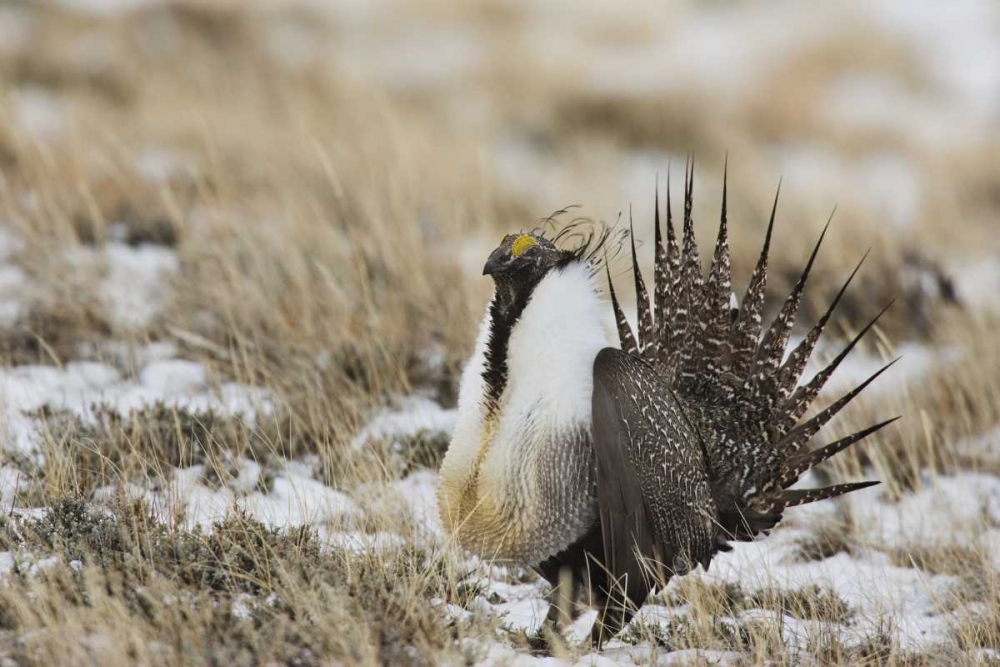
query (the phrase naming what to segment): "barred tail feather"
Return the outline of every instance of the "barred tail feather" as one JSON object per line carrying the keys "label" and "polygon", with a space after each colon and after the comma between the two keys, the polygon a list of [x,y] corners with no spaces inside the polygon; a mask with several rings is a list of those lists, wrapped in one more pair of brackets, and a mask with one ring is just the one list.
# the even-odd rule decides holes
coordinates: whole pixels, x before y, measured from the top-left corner
{"label": "barred tail feather", "polygon": [[781,186],[779,181],[759,256],[739,307],[732,306],[728,208],[728,174],[724,174],[719,229],[707,278],[703,276],[693,225],[694,160],[685,166],[682,236],[674,235],[669,170],[667,176],[665,234],[661,228],[658,187],[654,200],[655,284],[651,303],[637,262],[634,238],[632,248],[633,269],[638,307],[638,342],[611,287],[610,293],[622,349],[647,361],[662,375],[686,420],[697,430],[718,496],[719,523],[728,539],[747,539],[774,526],[788,507],[835,497],[874,484],[870,482],[837,485],[821,489],[789,490],[804,472],[896,421],[886,420],[815,450],[807,448],[813,436],[896,361],[890,362],[852,390],[804,422],[798,423],[835,371],[889,307],[882,310],[809,383],[799,385],[803,373],[837,307],[865,261],[866,254],[846,279],[821,317],[785,360],[786,348],[815,262],[831,223],[828,219],[795,285],[765,332],[762,323],[770,250]]}
{"label": "barred tail feather", "polygon": [[674,326],[676,339],[684,338],[679,350],[680,375],[690,380],[696,376],[693,361],[703,343],[701,336],[697,334],[693,325],[697,321],[700,298],[703,286],[702,271],[698,249],[695,237],[692,216],[694,180],[693,159],[689,164],[685,176],[685,192],[683,230],[683,246],[677,296],[679,303],[675,313],[676,320]]}
{"label": "barred tail feather", "polygon": [[781,412],[776,419],[779,423],[779,432],[783,434],[793,427],[816,398],[833,373],[846,358],[855,347],[893,305],[896,301],[892,300],[844,347],[841,352],[806,385],[798,387],[782,408]]}
{"label": "barred tail feather", "polygon": [[634,356],[639,356],[639,351],[636,341],[630,326],[618,300],[606,261],[605,264],[606,268],[610,294],[621,349],[627,353]]}
{"label": "barred tail feather", "polygon": [[841,451],[877,432],[901,418],[899,416],[880,422],[815,450],[792,457],[787,464],[786,470],[782,475],[777,484],[780,488],[785,488],[795,483],[802,474],[829,459]]}
{"label": "barred tail feather", "polygon": [[836,295],[826,311],[809,332],[805,338],[795,349],[781,368],[779,373],[777,388],[779,400],[785,400],[798,383],[820,337],[841,299],[871,251],[867,251],[858,263]]}
{"label": "barred tail feather", "polygon": [[[731,260],[728,239],[727,206],[727,167],[723,179],[722,204],[719,229],[708,281],[705,286],[702,304],[699,315],[700,335],[704,342],[701,357],[695,360],[697,369],[705,371],[712,376],[727,372],[730,366],[731,358],[729,339],[731,320],[729,304],[731,299]],[[718,383],[718,379],[709,377],[706,381]]]}
{"label": "barred tail feather", "polygon": [[837,497],[853,491],[859,490],[880,484],[880,481],[866,481],[864,482],[848,483],[813,489],[786,490],[772,503],[770,511],[781,510],[800,505]]}
{"label": "barred tail feather", "polygon": [[638,262],[636,249],[634,229],[630,210],[630,230],[631,254],[635,286],[638,320],[638,348],[641,356],[645,359],[652,360],[655,348],[653,322],[649,298]]}
{"label": "barred tail feather", "polygon": [[[669,262],[667,250],[663,243],[660,216],[659,187],[657,181],[654,202],[654,243],[655,247],[654,276],[655,335],[655,357],[657,361],[663,358],[665,349],[669,348],[670,344],[668,323],[669,307],[667,300],[669,296]],[[668,173],[668,192],[669,190],[669,171]]]}
{"label": "barred tail feather", "polygon": [[732,368],[737,377],[745,377],[749,371],[761,332],[769,250],[780,192],[781,183],[779,181],[775,196],[762,249],[748,286],[733,329],[732,338],[733,359]]}
{"label": "barred tail feather", "polygon": [[755,371],[751,381],[751,391],[761,397],[769,409],[773,403],[774,387],[778,381],[775,374],[781,364],[790,334],[792,330],[803,293],[817,255],[830,225],[829,220],[824,227],[801,274],[778,315],[764,336],[758,348],[755,358]]}
{"label": "barred tail feather", "polygon": [[797,452],[825,425],[842,410],[859,394],[878,377],[896,363],[900,359],[898,357],[883,366],[859,385],[813,417],[792,429],[775,445],[775,449],[781,451],[786,457]]}

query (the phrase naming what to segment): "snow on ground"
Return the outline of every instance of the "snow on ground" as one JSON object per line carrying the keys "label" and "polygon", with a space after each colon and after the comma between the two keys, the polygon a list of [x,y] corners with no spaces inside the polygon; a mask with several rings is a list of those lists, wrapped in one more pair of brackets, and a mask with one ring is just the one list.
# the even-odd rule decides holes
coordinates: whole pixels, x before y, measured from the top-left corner
{"label": "snow on ground", "polygon": [[395,408],[382,410],[365,426],[361,429],[352,442],[353,448],[360,449],[373,442],[382,441],[396,441],[406,438],[411,438],[423,432],[435,434],[441,433],[450,434],[454,427],[457,417],[457,411],[453,409],[444,409],[433,400],[420,396],[412,396],[399,399]]}
{"label": "snow on ground", "polygon": [[[200,526],[209,532],[213,523],[223,520],[238,507],[265,525],[277,528],[289,528],[301,526],[329,526],[356,515],[358,511],[357,505],[348,496],[329,487],[314,479],[311,467],[295,462],[286,462],[276,474],[268,491],[255,490],[261,472],[259,464],[249,460],[237,461],[238,473],[216,488],[210,488],[203,481],[207,466],[198,465],[172,471],[169,481],[154,488],[131,483],[125,491],[129,496],[144,498],[164,522],[169,521],[182,511],[186,527]],[[95,492],[95,500],[108,500],[124,490],[116,486],[109,486]]]}
{"label": "snow on ground", "polygon": [[62,136],[66,129],[71,109],[67,101],[61,96],[41,87],[29,85],[17,89],[8,96],[3,105],[12,116],[14,121],[25,133],[34,138],[48,140]]}
{"label": "snow on ground", "polygon": [[14,323],[22,312],[21,296],[24,289],[25,276],[21,269],[10,262],[12,256],[22,248],[22,242],[14,233],[4,227],[0,227],[0,325],[8,326]]}
{"label": "snow on ground", "polygon": [[0,6],[0,54],[17,53],[26,47],[30,42],[32,22],[32,17],[27,9],[23,7],[10,5]]}
{"label": "snow on ground", "polygon": [[[132,246],[116,241],[111,241],[99,247],[83,246],[74,247],[67,255],[67,260],[77,282],[87,285],[94,274],[100,275],[98,295],[108,317],[113,324],[122,330],[138,329],[148,325],[164,306],[170,293],[170,279],[179,269],[179,259],[173,249],[151,244]],[[112,223],[111,230],[116,228]]]}
{"label": "snow on ground", "polygon": [[160,0],[52,0],[57,4],[66,9],[86,14],[103,15],[111,15],[161,4]]}
{"label": "snow on ground", "polygon": [[1000,314],[1000,267],[1000,254],[969,260],[956,261],[949,268],[951,274],[954,278],[958,298],[974,313],[989,313]]}
{"label": "snow on ground", "polygon": [[252,423],[258,410],[270,410],[268,394],[261,389],[230,382],[223,382],[214,387],[208,380],[207,371],[197,363],[178,359],[153,360],[141,368],[136,378],[126,377],[117,369],[109,364],[91,361],[71,362],[61,367],[34,365],[0,368],[0,431],[4,448],[13,448],[26,454],[34,454],[38,452],[39,436],[35,424],[27,414],[44,406],[69,410],[85,420],[94,419],[94,406],[104,406],[122,414],[160,402],[169,406],[196,412],[214,411],[221,414],[240,415]]}

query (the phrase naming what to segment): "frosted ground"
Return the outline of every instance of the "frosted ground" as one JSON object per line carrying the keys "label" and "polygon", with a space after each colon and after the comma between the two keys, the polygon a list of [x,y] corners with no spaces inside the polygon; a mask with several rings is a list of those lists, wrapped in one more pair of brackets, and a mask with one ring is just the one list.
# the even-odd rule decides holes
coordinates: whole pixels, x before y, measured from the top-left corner
{"label": "frosted ground", "polygon": [[[471,2],[460,9],[433,0],[388,2],[161,3],[150,0],[63,0],[35,5],[0,2],[0,353],[0,502],[10,521],[2,525],[0,659],[29,664],[213,662],[565,664],[996,663],[1000,642],[1000,352],[994,336],[1000,309],[1000,13],[989,1],[844,3],[821,11],[792,3],[637,3],[624,13],[616,3]],[[522,641],[546,615],[545,588],[531,573],[470,558],[442,535],[434,499],[435,469],[455,418],[454,385],[490,289],[481,264],[499,235],[573,203],[581,214],[612,221],[631,205],[640,239],[649,240],[653,183],[692,150],[700,161],[696,213],[702,240],[713,234],[724,153],[729,154],[736,285],[746,279],[779,176],[783,185],[771,290],[784,290],[833,206],[839,207],[804,319],[824,306],[834,286],[868,247],[875,249],[817,363],[836,354],[844,336],[891,297],[901,298],[875,338],[839,369],[826,393],[836,397],[897,354],[903,358],[822,443],[877,419],[903,414],[904,421],[803,485],[876,477],[885,483],[836,502],[793,510],[773,536],[738,548],[656,594],[623,636],[596,655],[580,644],[594,613],[584,613],[555,657],[531,656]],[[294,537],[304,525],[315,535],[324,567],[348,563],[348,595],[415,554],[420,566],[391,581],[409,595],[335,615],[320,583],[282,571],[270,578],[225,551],[222,584],[169,587],[188,564],[135,581],[126,557],[107,566],[102,542],[77,551],[71,527],[39,541],[29,536],[46,517],[61,517],[67,502],[81,502],[97,519],[129,518],[139,505],[172,537],[207,544],[233,539],[232,517]]]}

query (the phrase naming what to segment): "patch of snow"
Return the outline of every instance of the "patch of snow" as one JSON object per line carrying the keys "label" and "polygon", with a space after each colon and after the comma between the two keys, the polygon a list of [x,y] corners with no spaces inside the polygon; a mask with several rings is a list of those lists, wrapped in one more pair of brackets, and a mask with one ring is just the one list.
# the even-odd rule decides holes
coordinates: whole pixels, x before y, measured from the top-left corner
{"label": "patch of snow", "polygon": [[3,465],[0,469],[0,512],[6,512],[15,505],[16,496],[20,493],[26,491],[28,487],[28,479],[21,471],[11,466]]}
{"label": "patch of snow", "polygon": [[453,409],[445,409],[432,400],[419,396],[410,396],[400,400],[397,409],[387,409],[380,412],[359,432],[352,442],[352,447],[359,450],[373,442],[389,440],[400,440],[414,437],[423,432],[435,434],[449,434],[453,431],[457,418],[457,411]]}
{"label": "patch of snow", "polygon": [[992,475],[965,472],[951,476],[938,476],[925,479],[918,491],[906,494],[895,504],[871,501],[874,489],[864,497],[851,499],[852,512],[871,542],[886,546],[904,548],[908,546],[934,544],[944,548],[951,544],[971,547],[989,533],[985,530],[989,526],[1000,525],[1000,479]]}
{"label": "patch of snow", "polygon": [[445,535],[440,520],[436,496],[437,474],[429,470],[419,470],[398,481],[365,485],[361,490],[361,495],[369,498],[372,510],[380,515],[406,518],[412,523],[417,539],[441,540]]}
{"label": "patch of snow", "polygon": [[242,620],[249,620],[252,616],[252,612],[255,602],[253,596],[243,593],[236,596],[231,602],[230,612],[236,618]]}
{"label": "patch of snow", "polygon": [[1000,313],[1000,254],[969,260],[957,260],[949,263],[948,272],[953,278],[958,298],[967,306],[972,313]]}
{"label": "patch of snow", "polygon": [[1000,70],[997,66],[1000,60],[1000,11],[995,3],[981,0],[956,0],[944,6],[932,0],[892,0],[875,4],[859,3],[873,24],[893,35],[906,37],[916,48],[914,53],[927,73],[934,79],[937,94],[943,99],[954,100],[968,115],[968,120],[995,122],[994,114],[1000,106]]}
{"label": "patch of snow", "polygon": [[21,298],[25,290],[25,276],[23,271],[18,267],[10,263],[12,257],[22,249],[23,241],[16,233],[6,227],[0,226],[0,326],[9,326],[15,323],[23,309]]}
{"label": "patch of snow", "polygon": [[286,21],[276,20],[274,25],[268,31],[266,44],[271,57],[282,66],[291,69],[300,69],[308,66],[318,61],[323,54],[322,44],[316,34],[305,26],[300,24]]}
{"label": "patch of snow", "polygon": [[43,88],[34,86],[25,86],[15,90],[9,94],[8,103],[12,108],[14,120],[26,133],[40,139],[51,139],[59,137],[65,132],[69,113],[69,105],[63,98]]}
{"label": "patch of snow", "polygon": [[31,454],[37,451],[38,434],[36,425],[25,413],[45,407],[70,410],[86,421],[94,418],[93,405],[106,406],[123,414],[159,402],[175,408],[199,412],[211,410],[222,414],[239,415],[249,422],[254,422],[258,411],[270,412],[270,395],[263,389],[225,382],[215,391],[206,386],[204,370],[189,362],[178,360],[152,361],[140,371],[137,380],[123,379],[115,368],[99,362],[71,362],[60,368],[48,366],[23,366],[0,369],[0,427],[6,430],[0,444]]}
{"label": "patch of snow", "polygon": [[59,564],[60,560],[58,556],[53,555],[36,560],[28,566],[28,574],[31,576],[36,576],[41,572],[52,568]]}
{"label": "patch of snow", "polygon": [[740,585],[745,590],[774,589],[792,592],[816,586],[833,592],[853,610],[857,611],[848,627],[847,638],[859,641],[872,632],[872,627],[862,627],[855,624],[876,619],[892,618],[895,625],[895,637],[906,650],[918,650],[948,642],[951,618],[937,613],[938,603],[949,598],[959,583],[959,578],[946,575],[933,575],[916,569],[893,566],[886,555],[871,551],[856,557],[843,552],[821,561],[797,562],[794,555],[795,546],[806,534],[796,529],[784,529],[761,541],[735,545],[731,553],[718,555],[713,561],[710,573],[700,571],[692,575],[711,581],[724,581]]}
{"label": "patch of snow", "polygon": [[528,636],[537,632],[544,620],[550,605],[544,600],[534,596],[508,602],[504,602],[493,606],[495,613],[499,614],[503,626],[512,631],[524,631]]}
{"label": "patch of snow", "polygon": [[205,388],[207,379],[207,370],[201,363],[180,359],[170,359],[151,362],[142,369],[139,374],[139,382],[146,387],[165,396],[181,396],[201,391]]}
{"label": "patch of snow", "polygon": [[106,16],[140,9],[161,4],[162,0],[49,0],[65,9],[82,13]]}
{"label": "patch of snow", "polygon": [[385,44],[371,41],[369,34],[349,31],[340,33],[339,50],[333,62],[342,74],[349,77],[363,76],[366,80],[370,78],[397,89],[416,89],[454,84],[472,76],[477,73],[486,60],[488,39],[479,33],[476,25],[468,25],[461,31],[443,30],[438,26],[409,19],[405,31],[398,31],[391,42],[391,48],[385,48]]}
{"label": "patch of snow", "polygon": [[196,164],[191,156],[170,149],[158,147],[148,147],[139,154],[136,163],[137,172],[147,181],[156,184],[163,184],[168,182],[177,175],[195,176],[197,172]]}
{"label": "patch of snow", "polygon": [[119,326],[127,329],[147,326],[161,309],[169,293],[168,279],[179,269],[179,259],[172,249],[154,245],[144,245],[133,247],[119,243],[107,243],[104,252],[108,268],[108,274],[101,284],[101,295],[112,321]]}
{"label": "patch of snow", "polygon": [[[276,476],[269,492],[256,491],[239,495],[226,485],[213,490],[200,482],[206,470],[204,464],[174,470],[170,481],[160,490],[147,489],[137,485],[129,485],[126,490],[130,495],[143,497],[165,522],[182,510],[187,527],[199,526],[210,530],[213,523],[223,520],[237,508],[244,510],[249,516],[271,527],[284,528],[303,526],[320,526],[341,521],[358,513],[357,505],[346,495],[322,484],[292,465],[286,465]],[[117,487],[107,487],[94,494],[96,500],[106,500],[114,497],[118,492]]]}
{"label": "patch of snow", "polygon": [[0,7],[0,53],[12,54],[24,50],[30,42],[33,25],[33,18],[26,7],[6,5]]}

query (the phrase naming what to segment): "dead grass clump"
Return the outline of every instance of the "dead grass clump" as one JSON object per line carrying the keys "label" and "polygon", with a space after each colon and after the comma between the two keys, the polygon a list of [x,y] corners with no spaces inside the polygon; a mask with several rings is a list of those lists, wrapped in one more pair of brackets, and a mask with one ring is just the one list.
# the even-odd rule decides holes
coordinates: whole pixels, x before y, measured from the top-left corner
{"label": "dead grass clump", "polygon": [[81,358],[84,345],[103,341],[111,332],[111,326],[96,305],[85,300],[72,304],[47,300],[41,300],[24,309],[24,313],[11,326],[0,328],[0,359],[4,365],[13,366],[31,364],[56,365]]}
{"label": "dead grass clump", "polygon": [[121,67],[88,67],[69,54],[46,53],[33,50],[6,62],[5,73],[9,83],[18,86],[36,86],[62,94],[88,95],[117,107],[126,106],[135,100],[135,86],[130,73]]}
{"label": "dead grass clump", "polygon": [[95,406],[93,420],[83,420],[74,413],[44,408],[30,415],[41,423],[46,466],[35,473],[53,496],[70,493],[87,496],[97,488],[126,481],[146,483],[150,480],[164,480],[172,468],[205,465],[207,479],[223,483],[233,477],[233,460],[240,457],[252,459],[264,466],[265,471],[258,483],[266,491],[269,478],[267,466],[272,461],[285,459],[293,454],[286,450],[287,440],[280,431],[280,420],[264,417],[259,424],[249,423],[237,416],[224,416],[211,410],[194,411],[158,403],[123,414],[107,407]]}
{"label": "dead grass clump", "polygon": [[426,469],[437,471],[450,443],[451,434],[443,431],[422,430],[410,436],[385,438],[371,441],[355,456],[383,469],[392,477],[401,478],[417,470]]}
{"label": "dead grass clump", "polygon": [[970,652],[982,649],[1000,650],[1000,607],[994,600],[989,604],[975,612],[965,612],[956,623],[953,629],[953,636],[959,648],[964,651]]}
{"label": "dead grass clump", "polygon": [[568,92],[554,99],[558,100],[550,112],[554,127],[547,129],[550,133],[568,135],[568,139],[596,135],[610,139],[627,148],[643,148],[658,147],[670,150],[696,150],[711,154],[720,149],[715,138],[706,132],[705,110],[689,99],[659,98],[639,95],[616,97]]}
{"label": "dead grass clump", "polygon": [[837,520],[831,519],[811,523],[807,534],[797,543],[795,555],[796,560],[805,562],[825,560],[841,553],[852,553],[854,548],[853,523],[848,515],[844,520]]}
{"label": "dead grass clump", "polygon": [[736,584],[728,582],[712,582],[693,577],[678,578],[663,594],[663,604],[674,607],[688,605],[702,615],[713,616],[733,615],[744,608],[747,600],[744,591]]}
{"label": "dead grass clump", "polygon": [[634,644],[649,643],[665,652],[700,650],[733,651],[743,653],[751,664],[795,664],[795,658],[787,649],[781,637],[781,630],[777,625],[761,620],[738,621],[731,617],[712,617],[696,615],[680,615],[654,624],[632,623],[621,637],[622,641]]}
{"label": "dead grass clump", "polygon": [[[151,664],[186,662],[210,663],[225,659],[239,666],[271,661],[309,665],[337,660],[366,663],[422,664],[449,653],[456,632],[440,614],[426,613],[432,599],[467,604],[456,594],[448,567],[437,557],[413,547],[365,555],[323,549],[310,530],[276,531],[237,514],[214,527],[210,534],[173,530],[157,523],[140,503],[123,504],[112,514],[97,513],[80,501],[66,501],[55,505],[44,519],[14,522],[8,519],[0,529],[0,547],[20,553],[55,553],[59,563],[14,574],[0,594],[4,628],[24,638],[18,645],[18,657],[31,665],[65,661],[69,654],[119,663],[137,660]],[[47,642],[48,628],[61,628],[62,642]]]}
{"label": "dead grass clump", "polygon": [[[121,204],[108,218],[113,221],[109,235],[115,240],[134,246],[148,244],[172,247],[177,245],[179,238],[177,227],[167,217],[148,213],[138,214],[131,204]],[[97,244],[101,239],[101,233],[91,217],[81,217],[74,220],[79,240],[87,244]]]}
{"label": "dead grass clump", "polygon": [[821,589],[818,585],[793,591],[774,589],[764,589],[756,592],[748,598],[747,604],[774,611],[796,618],[842,624],[848,622],[852,615],[852,611],[848,605],[832,591]]}
{"label": "dead grass clump", "polygon": [[941,544],[912,544],[904,548],[895,549],[889,552],[890,560],[893,565],[900,567],[915,567],[932,574],[967,575],[974,577],[987,574],[992,568],[989,555],[980,548],[946,542]]}

